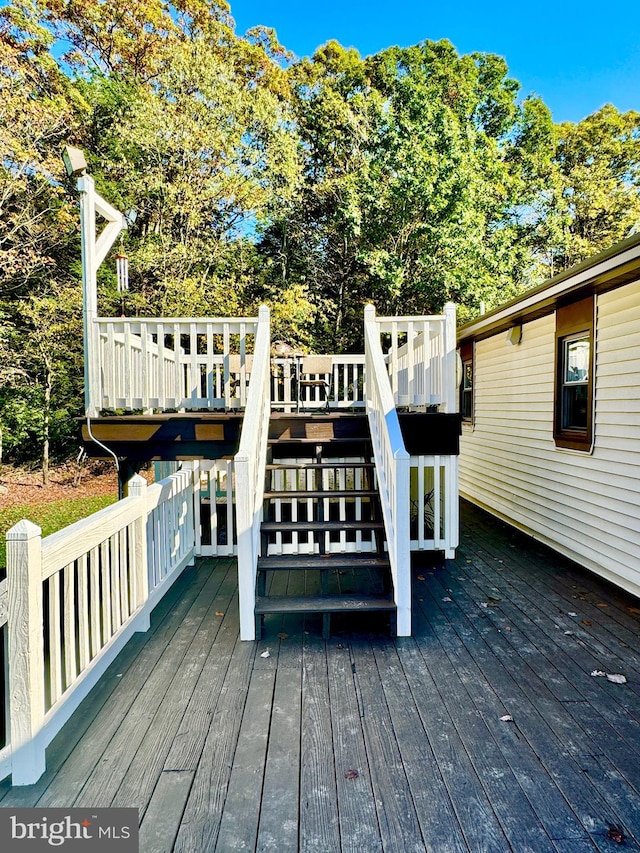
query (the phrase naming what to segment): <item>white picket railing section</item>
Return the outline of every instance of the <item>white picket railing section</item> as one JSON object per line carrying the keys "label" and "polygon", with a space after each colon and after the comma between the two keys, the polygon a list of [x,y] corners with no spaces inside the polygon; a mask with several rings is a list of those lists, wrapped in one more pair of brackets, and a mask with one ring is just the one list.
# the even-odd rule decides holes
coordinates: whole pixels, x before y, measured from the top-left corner
{"label": "white picket railing section", "polygon": [[234,458],[235,468],[235,479],[240,624],[240,635],[242,640],[255,640],[255,590],[264,489],[269,422],[271,410],[270,379],[270,321],[268,308],[261,306],[256,337],[254,358],[238,451]]}
{"label": "white picket railing section", "polygon": [[437,406],[440,412],[457,412],[456,349],[456,319],[455,306],[448,302],[442,315],[406,317],[376,317],[380,336],[386,339],[387,346],[386,362],[396,406],[426,408]]}
{"label": "white picket railing section", "polygon": [[456,455],[420,455],[411,457],[410,466],[410,547],[412,551],[426,550],[433,551],[443,551],[447,559],[453,559],[459,542],[458,460]]}
{"label": "white picket railing section", "polygon": [[409,521],[410,458],[405,448],[380,341],[380,333],[373,306],[368,305],[365,309],[366,402],[379,487],[395,599],[398,636],[411,636],[411,581]]}
{"label": "white picket railing section", "polygon": [[94,415],[102,409],[140,409],[147,412],[157,409],[191,410],[244,408],[245,404],[257,322],[257,318],[207,318],[177,319],[129,318],[113,319],[99,318],[94,322],[99,365],[92,372],[90,395],[91,411]]}
{"label": "white picket railing section", "polygon": [[147,631],[151,612],[181,571],[195,559],[193,470],[183,470],[148,488],[142,476],[131,480],[129,497],[42,540],[40,528],[25,519],[7,532],[7,578],[0,586],[0,626],[6,625],[8,653],[5,688],[8,693],[8,743],[0,752],[0,779],[11,773],[14,786],[34,783],[45,770],[45,749],[135,631]]}
{"label": "white picket railing section", "polygon": [[[319,388],[297,385],[304,356],[294,357],[272,358],[272,409],[286,412],[303,411],[310,411],[327,407],[324,391]],[[365,357],[361,354],[352,354],[338,355],[334,354],[330,356],[332,363],[332,373],[319,375],[328,383],[330,388],[328,406],[331,410],[364,408],[364,369]]]}

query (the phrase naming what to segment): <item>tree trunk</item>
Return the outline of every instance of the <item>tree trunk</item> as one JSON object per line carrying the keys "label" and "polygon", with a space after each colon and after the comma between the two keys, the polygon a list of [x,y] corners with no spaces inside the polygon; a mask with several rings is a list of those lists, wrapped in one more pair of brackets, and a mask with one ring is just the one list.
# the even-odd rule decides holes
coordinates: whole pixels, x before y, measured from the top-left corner
{"label": "tree trunk", "polygon": [[43,413],[43,439],[42,462],[42,468],[43,486],[49,487],[49,464],[50,442],[50,419],[52,388],[52,375],[48,362],[45,362],[44,412]]}

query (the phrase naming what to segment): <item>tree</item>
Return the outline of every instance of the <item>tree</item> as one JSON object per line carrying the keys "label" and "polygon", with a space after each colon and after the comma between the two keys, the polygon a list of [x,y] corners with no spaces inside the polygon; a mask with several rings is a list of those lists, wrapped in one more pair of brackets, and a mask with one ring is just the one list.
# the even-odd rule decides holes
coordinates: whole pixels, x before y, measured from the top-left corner
{"label": "tree", "polygon": [[555,145],[547,182],[541,189],[538,205],[539,217],[536,246],[544,271],[551,276],[619,241],[640,227],[640,111],[621,113],[613,106],[607,105],[577,124],[563,123],[555,129]]}

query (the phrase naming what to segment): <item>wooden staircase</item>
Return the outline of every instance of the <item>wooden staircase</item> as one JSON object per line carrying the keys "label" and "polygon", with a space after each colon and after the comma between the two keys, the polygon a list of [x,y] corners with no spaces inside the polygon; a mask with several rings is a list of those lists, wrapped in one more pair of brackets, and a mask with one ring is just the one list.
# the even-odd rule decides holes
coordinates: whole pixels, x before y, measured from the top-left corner
{"label": "wooden staircase", "polygon": [[[329,637],[332,613],[390,612],[393,621],[395,607],[391,586],[390,566],[384,548],[385,536],[372,456],[367,416],[348,414],[320,415],[275,415],[270,422],[260,557],[257,564],[256,636],[260,638],[263,619],[267,614],[321,614],[323,618],[323,637]],[[287,585],[281,581],[285,573],[289,573]]]}

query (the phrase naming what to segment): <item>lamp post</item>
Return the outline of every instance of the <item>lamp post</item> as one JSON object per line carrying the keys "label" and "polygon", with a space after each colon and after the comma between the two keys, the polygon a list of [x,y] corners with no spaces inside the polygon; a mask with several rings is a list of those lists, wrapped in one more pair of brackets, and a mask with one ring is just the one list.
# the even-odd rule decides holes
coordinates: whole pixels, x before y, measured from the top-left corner
{"label": "lamp post", "polygon": [[[86,173],[87,165],[83,152],[71,146],[66,146],[62,156],[69,177],[77,177],[77,188],[80,194],[82,278],[83,282],[83,324],[84,358],[85,410],[88,417],[95,417],[99,407],[97,396],[99,386],[98,335],[95,323],[97,316],[97,271],[122,230],[127,227],[125,216],[107,202],[96,192],[93,178]],[[100,234],[96,236],[96,218],[98,214],[107,222]]]}

